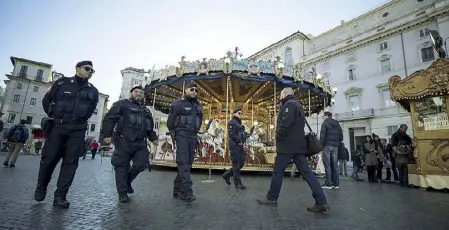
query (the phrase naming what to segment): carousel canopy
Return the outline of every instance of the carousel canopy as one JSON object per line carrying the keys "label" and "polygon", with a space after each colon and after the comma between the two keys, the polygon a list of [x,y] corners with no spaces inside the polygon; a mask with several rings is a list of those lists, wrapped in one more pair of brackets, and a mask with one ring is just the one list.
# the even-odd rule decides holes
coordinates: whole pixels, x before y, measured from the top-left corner
{"label": "carousel canopy", "polygon": [[425,70],[417,71],[404,79],[397,75],[390,78],[389,80],[390,98],[398,103],[406,110],[410,113],[410,100],[417,100],[428,97],[434,97],[442,95],[447,95],[449,91],[449,59],[441,58],[435,61]]}
{"label": "carousel canopy", "polygon": [[260,62],[253,62],[246,59],[239,59],[229,51],[225,58],[198,61],[188,62],[182,57],[178,67],[170,66],[164,69],[152,72],[151,79],[156,79],[146,85],[147,97],[147,101],[151,106],[154,102],[155,108],[167,113],[172,102],[183,95],[184,81],[195,81],[199,89],[199,100],[205,105],[217,103],[225,103],[228,101],[235,104],[249,104],[252,106],[259,106],[267,109],[272,108],[276,105],[280,91],[286,87],[291,87],[295,90],[295,94],[302,104],[308,115],[309,109],[309,91],[310,93],[310,113],[316,113],[323,109],[323,105],[331,106],[333,94],[329,85],[324,83],[320,76],[307,80],[302,77],[300,69],[293,66],[285,66],[278,56],[274,62],[258,61]]}

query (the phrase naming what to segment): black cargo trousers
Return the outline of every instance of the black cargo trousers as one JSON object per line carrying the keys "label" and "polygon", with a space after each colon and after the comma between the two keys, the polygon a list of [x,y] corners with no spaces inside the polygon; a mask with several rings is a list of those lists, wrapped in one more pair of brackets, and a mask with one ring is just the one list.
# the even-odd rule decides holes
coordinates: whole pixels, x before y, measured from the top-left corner
{"label": "black cargo trousers", "polygon": [[84,155],[84,144],[87,127],[87,123],[83,122],[78,124],[62,123],[55,123],[51,129],[50,135],[47,138],[43,147],[37,183],[44,188],[47,188],[55,168],[62,158],[62,162],[57,183],[57,189],[54,194],[55,197],[65,197],[69,190],[75,176],[76,171],[78,167],[79,158]]}
{"label": "black cargo trousers", "polygon": [[[137,177],[139,173],[145,170],[149,163],[149,152],[147,146],[147,141],[145,138],[140,140],[132,141],[127,140],[123,135],[118,134],[114,134],[114,139],[113,141],[115,149],[111,159],[111,163],[114,167],[116,184],[116,188],[118,193],[126,193],[133,180]],[[133,162],[132,168],[130,163],[131,159]]]}

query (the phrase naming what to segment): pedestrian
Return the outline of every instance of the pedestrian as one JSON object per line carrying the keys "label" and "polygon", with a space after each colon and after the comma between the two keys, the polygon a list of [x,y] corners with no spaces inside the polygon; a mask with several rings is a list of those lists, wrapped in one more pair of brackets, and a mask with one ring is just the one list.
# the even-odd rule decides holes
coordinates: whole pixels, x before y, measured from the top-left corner
{"label": "pedestrian", "polygon": [[257,200],[259,204],[277,206],[277,202],[281,188],[285,170],[292,159],[295,163],[301,175],[307,182],[312,191],[312,195],[315,200],[315,206],[306,208],[308,211],[318,213],[327,212],[329,209],[323,190],[315,176],[310,169],[307,157],[307,145],[304,131],[306,119],[304,115],[304,111],[298,100],[294,97],[294,91],[290,88],[285,88],[281,91],[280,98],[280,107],[277,119],[276,134],[276,147],[277,155],[275,159],[275,163],[270,188],[265,199]]}
{"label": "pedestrian", "polygon": [[174,181],[173,197],[190,202],[194,201],[197,197],[193,195],[192,185],[193,185],[190,174],[190,167],[192,166],[197,146],[198,136],[198,132],[201,126],[203,117],[203,109],[197,98],[198,90],[196,83],[192,82],[187,82],[185,88],[185,93],[183,97],[174,101],[171,107],[167,121],[167,125],[174,142],[176,145],[176,160],[178,171],[177,175]]}
{"label": "pedestrian", "polygon": [[222,176],[225,181],[228,185],[232,185],[230,179],[233,176],[235,188],[243,191],[247,187],[242,184],[240,176],[240,169],[244,166],[245,158],[245,154],[243,146],[246,141],[247,136],[249,135],[245,132],[245,128],[242,124],[241,119],[243,113],[240,107],[233,110],[233,116],[228,123],[228,129],[229,143],[230,155],[232,162],[232,168],[226,171]]}
{"label": "pedestrian", "polygon": [[355,179],[356,180],[360,180],[358,173],[360,169],[362,166],[361,154],[360,150],[356,149],[354,150],[352,155],[353,155],[352,159],[353,165],[353,170],[351,178]]}
{"label": "pedestrian", "polygon": [[348,150],[345,146],[344,143],[341,143],[338,150],[338,157],[340,173],[339,175],[341,175],[348,176],[347,171],[347,163],[349,160],[349,154]]}
{"label": "pedestrian", "polygon": [[90,146],[91,151],[91,155],[92,155],[91,159],[94,159],[99,147],[98,141],[97,143],[96,140],[93,140],[93,141]]}
{"label": "pedestrian", "polygon": [[[156,145],[158,137],[153,129],[154,123],[152,115],[149,109],[145,107],[144,100],[144,90],[142,86],[136,86],[130,89],[131,95],[130,99],[123,99],[115,102],[104,118],[102,126],[102,134],[104,138],[104,144],[114,143],[115,150],[110,161],[114,167],[115,175],[116,187],[120,202],[124,203],[129,201],[128,194],[134,193],[132,186],[132,181],[137,177],[139,173],[145,170],[149,163],[149,152],[147,146],[147,138]],[[130,165],[130,160],[134,161],[132,167]]]}
{"label": "pedestrian", "polygon": [[324,114],[324,120],[321,126],[320,137],[321,142],[324,147],[323,151],[325,170],[325,183],[322,188],[329,189],[333,189],[331,188],[339,189],[339,181],[338,158],[338,148],[343,140],[343,135],[341,127],[338,121],[332,118],[332,113],[327,110]]}
{"label": "pedestrian", "polygon": [[39,155],[40,151],[42,148],[43,143],[41,142],[43,141],[39,140],[38,141],[34,143],[34,146],[36,155]]}
{"label": "pedestrian", "polygon": [[[397,166],[395,155],[394,153],[393,155],[393,147],[391,143],[388,143],[386,146],[385,150],[387,155],[388,155],[390,162],[391,166],[391,170],[393,173],[393,177],[394,181],[399,181]],[[388,174],[388,170],[387,173],[387,180],[390,180],[391,178],[391,174],[389,178]]]}
{"label": "pedestrian", "polygon": [[4,162],[4,166],[12,168],[15,167],[15,164],[19,154],[29,137],[29,133],[28,128],[24,125],[26,124],[26,120],[20,120],[19,124],[15,125],[11,128],[7,134],[6,138],[8,141],[8,153],[6,158]]}
{"label": "pedestrian", "polygon": [[399,182],[401,186],[407,186],[408,184],[408,165],[410,162],[409,154],[413,153],[411,147],[407,145],[407,140],[400,140],[397,146],[393,147],[393,154],[396,159],[398,171],[399,171]]}
{"label": "pedestrian", "polygon": [[377,158],[378,150],[375,148],[377,147],[374,142],[371,136],[368,134],[365,138],[365,142],[363,146],[362,146],[364,154],[365,154],[365,160],[364,162],[367,168],[368,180],[368,182],[377,182],[376,177],[375,179],[376,169],[378,162]]}
{"label": "pedestrian", "polygon": [[71,205],[67,200],[67,194],[72,183],[79,163],[79,159],[84,153],[84,141],[88,125],[88,120],[94,112],[98,103],[98,91],[94,85],[88,82],[94,72],[92,61],[81,61],[76,64],[76,74],[72,77],[63,77],[55,81],[42,100],[43,109],[50,119],[43,118],[42,125],[46,142],[43,147],[38,176],[37,185],[34,196],[36,201],[42,201],[46,198],[47,188],[54,170],[59,161],[62,159],[61,167],[57,184],[57,188],[54,194],[53,205],[62,208],[67,208]]}

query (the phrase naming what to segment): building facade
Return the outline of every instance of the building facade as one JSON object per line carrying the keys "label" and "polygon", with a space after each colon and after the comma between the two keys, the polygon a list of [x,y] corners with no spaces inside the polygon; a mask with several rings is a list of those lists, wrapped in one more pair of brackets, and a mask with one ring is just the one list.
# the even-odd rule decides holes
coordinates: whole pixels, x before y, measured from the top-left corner
{"label": "building facade", "polygon": [[122,77],[122,81],[121,92],[119,98],[120,99],[124,99],[129,98],[131,88],[137,85],[145,85],[146,80],[145,73],[146,73],[144,69],[139,69],[131,67],[128,67],[121,71]]}
{"label": "building facade", "polygon": [[[429,30],[437,30],[444,39],[449,38],[449,0],[393,0],[369,12],[347,22],[342,21],[341,25],[315,37],[298,32],[264,49],[249,57],[250,60],[272,60],[278,55],[286,65],[295,65],[302,69],[302,74],[306,79],[312,77],[313,70],[338,90],[333,107],[327,108],[342,125],[345,145],[353,149],[362,143],[365,135],[377,134],[382,138],[390,138],[391,134],[397,130],[399,124],[407,124],[410,128],[408,132],[412,137],[411,116],[389,99],[388,80],[392,75],[397,75],[403,78],[419,70],[425,69],[437,58],[437,54],[432,48]],[[322,114],[308,118],[309,123],[319,131],[322,120]]]}
{"label": "building facade", "polygon": [[[64,76],[61,74],[55,74],[52,70],[52,65],[45,63],[15,57],[11,57],[11,61],[13,65],[13,70],[10,74],[6,74],[7,80],[5,80],[5,92],[2,101],[1,113],[3,113],[1,118],[4,123],[4,129],[1,134],[2,142],[6,141],[5,138],[7,132],[13,125],[18,124],[21,119],[26,120],[29,128],[40,128],[40,123],[42,118],[47,116],[44,111],[42,105],[42,100],[45,94],[49,89],[53,81],[53,76]],[[87,135],[98,140],[104,107],[109,96],[100,93],[99,102],[94,114],[89,121],[89,127]]]}

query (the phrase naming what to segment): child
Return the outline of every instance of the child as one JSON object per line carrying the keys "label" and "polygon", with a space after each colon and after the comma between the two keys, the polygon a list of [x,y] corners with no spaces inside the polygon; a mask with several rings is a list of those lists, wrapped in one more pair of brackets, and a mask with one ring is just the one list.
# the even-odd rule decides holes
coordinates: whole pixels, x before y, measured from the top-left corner
{"label": "child", "polygon": [[353,165],[353,172],[351,178],[355,179],[356,180],[360,180],[358,176],[358,173],[360,169],[362,166],[361,152],[357,149],[353,151],[353,159],[352,157]]}
{"label": "child", "polygon": [[410,160],[409,155],[410,155],[412,151],[410,147],[411,146],[406,145],[406,142],[401,140],[399,142],[397,147],[393,147],[393,157],[395,157],[396,158],[397,166],[399,173],[399,181],[401,186],[405,186],[408,185],[408,170],[407,166],[410,162]]}

